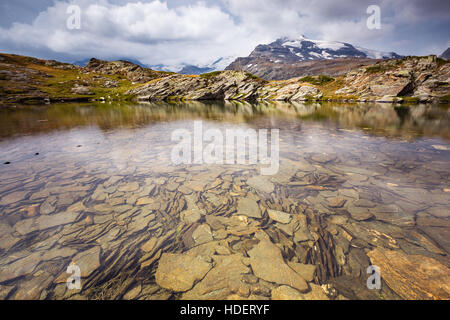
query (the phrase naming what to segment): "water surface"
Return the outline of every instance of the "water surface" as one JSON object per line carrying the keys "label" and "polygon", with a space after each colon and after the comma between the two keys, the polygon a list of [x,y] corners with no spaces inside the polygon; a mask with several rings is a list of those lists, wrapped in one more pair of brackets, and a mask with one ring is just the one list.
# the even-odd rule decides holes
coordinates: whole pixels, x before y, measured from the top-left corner
{"label": "water surface", "polygon": [[[378,247],[427,256],[449,267],[450,157],[450,114],[448,106],[423,105],[404,107],[375,104],[311,104],[289,103],[267,104],[193,102],[176,104],[158,103],[133,105],[113,104],[73,104],[38,106],[18,106],[0,109],[0,297],[4,299],[118,299],[122,298],[151,299],[224,299],[230,297],[265,299],[278,284],[257,278],[247,261],[241,271],[222,267],[237,257],[245,259],[258,242],[257,235],[262,229],[279,249],[285,262],[316,265],[309,286],[328,284],[330,298],[399,298],[385,285],[379,295],[365,288],[366,269],[370,263],[366,253]],[[280,170],[275,176],[259,176],[258,165],[172,165],[170,154],[172,148],[171,133],[180,128],[192,130],[194,120],[202,120],[205,129],[280,129]],[[197,256],[211,262],[211,274],[216,271],[226,285],[208,290],[208,277],[192,284],[193,288],[181,292],[157,285],[155,275],[161,255],[169,252]],[[82,290],[66,289],[66,268],[72,262],[81,267]],[[283,223],[269,217],[267,209],[281,211],[290,215],[290,223]]]}

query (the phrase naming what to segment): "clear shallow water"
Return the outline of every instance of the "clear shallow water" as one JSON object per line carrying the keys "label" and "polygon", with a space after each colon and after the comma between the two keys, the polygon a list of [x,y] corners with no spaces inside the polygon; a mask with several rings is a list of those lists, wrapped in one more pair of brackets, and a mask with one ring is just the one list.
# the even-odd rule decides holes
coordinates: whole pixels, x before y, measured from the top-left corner
{"label": "clear shallow water", "polygon": [[[227,259],[246,258],[258,242],[257,235],[262,229],[282,253],[283,263],[299,263],[316,265],[308,286],[330,284],[330,298],[398,298],[397,294],[385,286],[381,295],[365,289],[366,268],[370,264],[366,254],[375,248],[387,248],[430,257],[448,266],[450,194],[450,116],[448,108],[436,106],[393,107],[381,105],[291,104],[239,104],[203,103],[170,104],[161,103],[137,105],[83,105],[21,106],[0,110],[0,297],[12,299],[28,298],[69,299],[73,298],[106,299],[127,298],[150,299],[206,298],[223,299],[237,294],[241,298],[269,298],[277,282],[255,277],[254,266],[245,261],[242,271],[225,267]],[[203,120],[204,128],[280,129],[280,170],[275,176],[260,177],[257,165],[171,165],[170,152],[175,143],[169,138],[174,129],[193,129],[193,120]],[[220,273],[222,288],[204,289],[213,286],[204,274],[196,279],[188,290],[176,290],[154,280],[160,257],[167,252],[196,256],[211,262],[209,274]],[[66,289],[66,269],[71,261],[81,266],[82,290]],[[266,208],[289,213],[291,223],[281,223],[268,216]],[[225,217],[219,222],[210,217]]]}

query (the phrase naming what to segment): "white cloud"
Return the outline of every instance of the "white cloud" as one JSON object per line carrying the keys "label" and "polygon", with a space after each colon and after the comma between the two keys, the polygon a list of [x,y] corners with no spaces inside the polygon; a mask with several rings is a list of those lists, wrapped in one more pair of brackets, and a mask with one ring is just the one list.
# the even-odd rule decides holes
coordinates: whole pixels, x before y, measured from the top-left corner
{"label": "white cloud", "polygon": [[[414,0],[410,6],[406,0],[380,0],[382,11],[382,30],[370,30],[366,28],[366,7],[374,1],[364,0],[339,2],[332,0],[286,0],[282,1],[268,0],[218,0],[206,2],[177,1],[175,5],[158,0],[150,0],[146,2],[109,0],[90,1],[86,0],[74,0],[69,3],[79,5],[82,10],[82,30],[69,30],[66,26],[68,2],[58,1],[44,10],[31,23],[16,23],[8,28],[0,28],[0,51],[6,51],[32,55],[64,57],[68,59],[84,58],[93,56],[110,59],[127,57],[137,59],[148,64],[157,64],[178,65],[182,63],[202,64],[224,56],[238,55],[243,56],[248,55],[257,44],[270,42],[282,36],[294,37],[303,34],[311,38],[349,42],[353,44],[386,51],[397,51],[401,54],[406,52],[398,50],[407,47],[424,47],[414,43],[417,38],[407,39],[410,34],[395,34],[399,24],[410,25],[427,18],[426,8],[418,4],[418,0]],[[442,16],[441,10],[431,10],[430,15],[438,19]],[[448,44],[448,39],[446,43],[438,44],[434,43],[434,47],[441,48]]]}
{"label": "white cloud", "polygon": [[208,6],[204,3],[168,8],[166,3],[157,0],[147,3],[130,3],[122,5],[113,5],[105,1],[90,5],[87,1],[76,1],[82,10],[81,20],[82,24],[80,30],[68,30],[66,24],[68,3],[60,2],[42,12],[31,24],[17,23],[8,29],[0,29],[0,43],[2,47],[10,44],[20,47],[38,48],[43,50],[48,49],[57,53],[63,53],[75,56],[131,57],[140,59],[146,63],[162,63],[199,62],[206,59],[239,53],[248,54],[247,50],[240,50],[239,39],[246,39],[245,29],[235,23],[230,15],[224,12],[218,6]]}

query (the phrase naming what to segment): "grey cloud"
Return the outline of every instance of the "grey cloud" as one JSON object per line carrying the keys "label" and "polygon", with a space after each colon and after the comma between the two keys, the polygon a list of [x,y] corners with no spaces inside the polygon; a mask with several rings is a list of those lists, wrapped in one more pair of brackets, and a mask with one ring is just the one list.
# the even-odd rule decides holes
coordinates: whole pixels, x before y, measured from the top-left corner
{"label": "grey cloud", "polygon": [[[69,2],[40,0],[32,1],[15,0],[0,3],[0,51],[54,58],[67,61],[94,56],[104,58],[127,57],[139,59],[146,63],[154,64],[207,63],[222,56],[235,55],[247,55],[257,44],[270,42],[281,36],[296,36],[302,34],[314,38],[343,41],[384,51],[395,51],[401,54],[418,54],[440,53],[449,46],[450,22],[448,16],[450,1],[390,0],[352,0],[346,1],[324,0],[220,0],[199,2],[195,0],[171,0],[164,2],[153,0],[144,1],[106,0],[91,1],[83,0],[71,0],[83,8],[82,30],[67,30],[65,24],[67,16],[65,10]],[[366,28],[367,5],[379,4],[382,11],[382,29],[370,30]]]}

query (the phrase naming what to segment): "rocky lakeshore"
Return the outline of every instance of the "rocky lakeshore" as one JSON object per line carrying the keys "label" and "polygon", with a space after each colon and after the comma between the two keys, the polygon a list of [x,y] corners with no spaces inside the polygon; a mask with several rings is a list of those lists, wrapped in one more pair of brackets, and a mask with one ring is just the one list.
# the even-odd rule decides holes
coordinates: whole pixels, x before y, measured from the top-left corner
{"label": "rocky lakeshore", "polygon": [[[449,187],[448,145],[433,138],[414,139],[399,138],[388,140],[354,129],[286,119],[258,117],[251,120],[250,127],[282,127],[280,171],[274,176],[260,176],[257,167],[246,165],[220,166],[189,165],[170,166],[169,138],[167,132],[179,127],[186,128],[190,122],[181,120],[137,125],[132,129],[98,131],[92,127],[49,133],[43,137],[24,138],[22,147],[18,149],[18,140],[3,142],[1,152],[16,160],[0,167],[0,298],[5,299],[285,299],[297,300],[318,299],[450,299]],[[376,264],[381,270],[382,290],[371,290],[366,287],[367,267]],[[71,263],[80,267],[82,288],[78,290],[68,289],[66,269]],[[219,124],[213,121],[207,123],[219,129],[233,125],[246,126],[240,122]],[[40,145],[39,161],[28,158],[26,152],[34,151]]]}
{"label": "rocky lakeshore", "polygon": [[448,61],[435,56],[411,57],[374,61],[338,76],[319,75],[293,78],[288,80],[268,81],[246,72],[229,70],[196,75],[185,75],[151,70],[126,61],[108,61],[93,59],[84,67],[48,60],[42,60],[14,55],[0,54],[0,102],[5,105],[17,103],[46,103],[66,101],[132,101],[181,101],[204,100],[265,101],[327,101],[399,103],[449,103],[449,85],[450,65]]}

